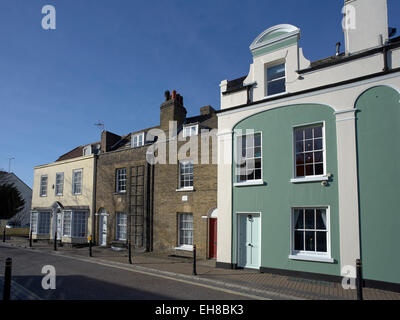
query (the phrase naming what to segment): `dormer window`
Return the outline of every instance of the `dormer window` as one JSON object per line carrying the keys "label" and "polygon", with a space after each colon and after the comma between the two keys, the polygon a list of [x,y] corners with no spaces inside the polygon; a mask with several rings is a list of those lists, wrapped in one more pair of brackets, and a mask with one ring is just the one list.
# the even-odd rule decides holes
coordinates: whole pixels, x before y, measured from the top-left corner
{"label": "dormer window", "polygon": [[183,129],[183,136],[184,138],[197,135],[198,133],[198,125],[192,125],[188,126],[184,126]]}
{"label": "dormer window", "polygon": [[285,92],[286,90],[285,64],[286,63],[282,63],[280,64],[276,64],[271,66],[267,66],[266,71],[266,96],[269,96]]}
{"label": "dormer window", "polygon": [[131,145],[133,148],[143,146],[144,144],[144,132],[138,134],[132,135],[131,141]]}
{"label": "dormer window", "polygon": [[83,156],[87,156],[92,154],[92,149],[91,145],[87,145],[89,146],[84,147],[83,152]]}

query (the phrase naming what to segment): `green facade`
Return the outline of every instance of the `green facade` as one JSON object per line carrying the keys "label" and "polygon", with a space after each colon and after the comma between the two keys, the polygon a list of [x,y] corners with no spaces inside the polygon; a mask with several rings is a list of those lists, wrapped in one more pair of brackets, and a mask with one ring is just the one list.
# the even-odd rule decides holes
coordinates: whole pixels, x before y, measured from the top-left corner
{"label": "green facade", "polygon": [[370,89],[362,94],[356,102],[357,114],[357,143],[360,221],[361,241],[361,257],[363,264],[363,275],[365,279],[376,280],[396,283],[400,283],[400,258],[398,247],[400,243],[400,211],[398,202],[400,198],[400,144],[398,140],[400,136],[400,96],[397,91],[389,87],[379,86]]}
{"label": "green facade", "polygon": [[[313,104],[301,104],[282,107],[262,112],[251,116],[241,121],[235,126],[234,130],[253,129],[257,132],[262,132],[262,177],[265,185],[257,186],[250,186],[232,187],[232,215],[233,221],[232,228],[232,251],[233,263],[237,262],[237,212],[261,212],[261,267],[318,273],[332,275],[340,275],[339,230],[338,202],[337,163],[336,132],[336,121],[333,109],[328,106]],[[333,263],[293,260],[288,257],[291,253],[291,213],[292,207],[306,207],[309,206],[330,206],[330,231],[331,257],[335,259]],[[293,127],[317,122],[324,122],[326,139],[326,172],[333,174],[328,186],[322,186],[321,182],[293,183],[289,180],[293,177]],[[232,186],[235,181],[235,169],[233,165],[233,177]],[[236,147],[233,141],[233,152],[236,152]]]}

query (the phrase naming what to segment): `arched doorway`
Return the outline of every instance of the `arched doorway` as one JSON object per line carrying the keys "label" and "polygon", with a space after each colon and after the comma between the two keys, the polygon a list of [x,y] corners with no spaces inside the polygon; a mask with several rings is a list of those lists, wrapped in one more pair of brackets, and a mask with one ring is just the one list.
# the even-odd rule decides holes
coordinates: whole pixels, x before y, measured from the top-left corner
{"label": "arched doorway", "polygon": [[210,210],[208,215],[209,219],[208,218],[209,224],[209,228],[208,255],[209,259],[215,259],[217,256],[217,208],[214,208]]}

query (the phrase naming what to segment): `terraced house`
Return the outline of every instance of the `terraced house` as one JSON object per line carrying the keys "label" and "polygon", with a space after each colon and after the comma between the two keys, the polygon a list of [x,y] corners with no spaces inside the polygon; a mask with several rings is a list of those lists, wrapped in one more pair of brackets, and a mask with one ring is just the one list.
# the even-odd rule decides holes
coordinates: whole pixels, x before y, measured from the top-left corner
{"label": "terraced house", "polygon": [[[199,258],[216,258],[216,196],[217,168],[216,161],[212,162],[212,137],[216,138],[216,132],[217,120],[214,109],[209,106],[202,107],[198,116],[188,117],[186,109],[183,105],[183,98],[173,90],[172,95],[166,91],[166,98],[160,108],[160,125],[140,130],[121,136],[104,131],[101,140],[102,151],[97,160],[96,199],[96,241],[99,245],[126,248],[130,240],[136,251],[152,251],[168,254],[182,255],[192,254],[193,244],[197,244]],[[179,154],[179,149],[187,143],[184,154]],[[203,141],[207,139],[206,150],[201,149]]]}
{"label": "terraced house", "polygon": [[47,164],[36,166],[34,169],[34,178],[32,196],[31,227],[33,239],[54,240],[57,234],[57,240],[63,243],[78,244],[88,242],[87,236],[92,235],[93,229],[93,209],[95,201],[94,185],[95,181],[96,156],[100,151],[100,143],[87,144],[89,145],[80,146],[61,156],[54,162]]}
{"label": "terraced house", "polygon": [[218,248],[217,265],[226,268],[254,268],[263,271],[340,281],[342,276],[355,277],[355,259],[362,259],[365,285],[400,290],[400,258],[396,254],[400,224],[398,198],[400,191],[400,171],[397,160],[400,155],[400,144],[395,142],[400,136],[400,38],[393,38],[394,30],[388,27],[387,0],[345,0],[344,24],[345,52],[341,53],[338,44],[336,55],[312,63],[305,58],[299,45],[300,31],[297,27],[285,24],[267,28],[249,45],[253,59],[248,75],[235,80],[221,82],[221,109],[218,113],[219,141],[218,152],[226,158],[218,164]]}

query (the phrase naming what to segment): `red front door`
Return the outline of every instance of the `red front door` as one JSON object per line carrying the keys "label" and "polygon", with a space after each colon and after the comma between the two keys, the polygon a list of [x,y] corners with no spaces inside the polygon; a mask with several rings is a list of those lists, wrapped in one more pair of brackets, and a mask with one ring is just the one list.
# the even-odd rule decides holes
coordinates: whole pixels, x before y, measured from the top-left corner
{"label": "red front door", "polygon": [[216,258],[217,254],[217,219],[215,218],[210,218],[209,221],[209,258]]}

